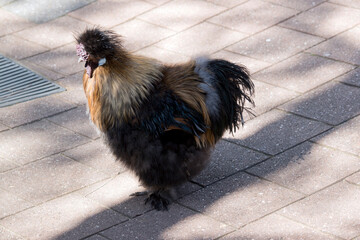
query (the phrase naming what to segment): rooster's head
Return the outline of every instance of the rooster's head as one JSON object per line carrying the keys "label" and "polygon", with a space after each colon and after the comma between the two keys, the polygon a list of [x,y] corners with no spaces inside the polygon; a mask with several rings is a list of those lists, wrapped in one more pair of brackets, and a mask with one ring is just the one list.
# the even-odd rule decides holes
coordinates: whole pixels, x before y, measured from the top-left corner
{"label": "rooster's head", "polygon": [[76,48],[78,57],[80,62],[84,61],[86,70],[90,78],[92,78],[93,73],[96,68],[105,64],[107,60],[114,59],[118,52],[122,49],[120,39],[118,35],[111,31],[107,30],[102,30],[98,28],[94,28],[92,29],[88,29],[86,30],[76,38],[77,44]]}

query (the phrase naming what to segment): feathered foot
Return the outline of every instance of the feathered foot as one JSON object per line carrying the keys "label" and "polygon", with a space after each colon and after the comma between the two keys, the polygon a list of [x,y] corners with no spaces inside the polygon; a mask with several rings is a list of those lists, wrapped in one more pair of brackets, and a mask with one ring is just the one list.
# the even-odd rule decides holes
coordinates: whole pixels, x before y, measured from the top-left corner
{"label": "feathered foot", "polygon": [[152,207],[159,211],[163,211],[168,210],[168,206],[170,203],[170,201],[165,197],[161,195],[161,189],[150,194],[145,200],[145,204],[150,203]]}

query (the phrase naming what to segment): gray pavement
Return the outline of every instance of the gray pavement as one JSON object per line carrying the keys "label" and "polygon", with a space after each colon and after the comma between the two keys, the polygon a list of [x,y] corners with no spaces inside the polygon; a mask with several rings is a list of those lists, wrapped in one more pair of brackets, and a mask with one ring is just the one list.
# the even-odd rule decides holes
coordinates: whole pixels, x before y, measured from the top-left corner
{"label": "gray pavement", "polygon": [[[360,240],[360,1],[354,0],[206,0],[103,0],[29,1],[0,0],[0,53],[14,60],[67,89],[67,91],[0,109],[0,239],[195,239],[337,239]],[[249,66],[256,86],[255,109],[256,117],[247,116],[246,124],[233,135],[227,133],[214,150],[211,164],[192,182],[178,188],[178,198],[170,207],[169,212],[156,212],[143,203],[145,197],[130,197],[131,193],[144,190],[132,173],[116,162],[89,122],[86,113],[86,101],[82,88],[82,65],[77,63],[73,35],[95,25],[110,28],[122,35],[125,47],[136,53],[156,58],[168,63],[182,62],[198,55],[206,54]]]}

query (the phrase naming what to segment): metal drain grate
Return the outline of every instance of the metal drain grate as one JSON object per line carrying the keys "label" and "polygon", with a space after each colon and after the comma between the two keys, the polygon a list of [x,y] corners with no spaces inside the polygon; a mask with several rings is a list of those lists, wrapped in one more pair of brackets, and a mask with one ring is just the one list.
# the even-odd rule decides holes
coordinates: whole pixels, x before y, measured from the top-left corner
{"label": "metal drain grate", "polygon": [[4,107],[18,103],[45,96],[58,92],[64,91],[65,89],[58,85],[47,80],[33,72],[23,67],[7,58],[0,55],[0,107]]}

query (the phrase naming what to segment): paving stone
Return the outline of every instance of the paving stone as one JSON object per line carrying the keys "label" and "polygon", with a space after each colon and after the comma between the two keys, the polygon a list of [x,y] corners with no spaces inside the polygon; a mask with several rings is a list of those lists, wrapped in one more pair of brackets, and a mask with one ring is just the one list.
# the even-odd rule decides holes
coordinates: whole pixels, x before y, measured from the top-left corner
{"label": "paving stone", "polygon": [[[100,203],[121,213],[132,218],[142,214],[151,210],[152,209],[150,205],[144,203],[146,196],[129,196],[136,192],[141,192],[146,190],[141,184],[136,176],[132,172],[127,171],[113,178],[94,185],[80,190],[78,193],[99,202]],[[172,193],[172,197],[176,199],[183,196],[196,191],[200,189],[200,186],[190,183],[186,183],[176,188]]]}
{"label": "paving stone", "polygon": [[3,172],[13,169],[17,167],[19,167],[19,165],[13,162],[5,160],[5,159],[0,158],[0,173]]}
{"label": "paving stone", "polygon": [[[1,194],[0,203],[0,219],[15,213],[23,210],[32,206],[34,205],[22,199],[15,195],[1,189],[0,190],[0,196]],[[2,238],[0,233],[0,239],[2,239]],[[1,234],[1,229],[0,228],[0,232]],[[2,179],[1,177],[2,181],[5,181]]]}
{"label": "paving stone", "polygon": [[210,23],[204,22],[174,36],[166,39],[156,44],[156,46],[172,51],[189,56],[199,55],[204,54],[210,54],[215,52],[245,37],[246,35],[233,31],[226,29],[216,25]]}
{"label": "paving stone", "polygon": [[347,181],[355,184],[360,185],[360,172],[358,172],[352,175],[346,179]]}
{"label": "paving stone", "polygon": [[5,240],[23,240],[25,239],[20,236],[12,232],[11,232],[4,228],[0,226],[0,239]]}
{"label": "paving stone", "polygon": [[48,50],[48,49],[44,47],[39,45],[19,38],[12,35],[8,35],[0,38],[0,43],[2,47],[1,50],[1,54],[9,58],[14,59],[20,59],[35,55]]}
{"label": "paving stone", "polygon": [[10,129],[6,126],[0,123],[0,132],[3,131]]}
{"label": "paving stone", "polygon": [[264,0],[270,2],[287,7],[303,11],[313,7],[325,1],[326,0],[307,0],[303,1],[293,0]]}
{"label": "paving stone", "polygon": [[360,8],[360,3],[359,1],[347,0],[331,0],[328,2],[338,3],[336,4],[344,5],[350,7],[356,8]]}
{"label": "paving stone", "polygon": [[251,58],[241,55],[224,50],[220,50],[220,51],[215,53],[210,56],[213,58],[218,58],[227,60],[236,64],[240,64],[246,66],[250,72],[251,73],[257,72],[258,71],[268,66],[270,64],[265,62]]}
{"label": "paving stone", "polygon": [[223,235],[233,230],[233,228],[226,225],[201,214],[195,212],[189,209],[180,206],[176,204],[172,204],[169,211],[152,211],[122,224],[120,224],[100,233],[104,236],[113,239],[185,239],[214,239]]}
{"label": "paving stone", "polygon": [[342,124],[312,139],[312,141],[335,148],[354,154],[360,156],[360,144],[359,140],[360,122],[360,116],[357,117]]}
{"label": "paving stone", "polygon": [[158,6],[166,3],[167,2],[172,1],[170,0],[147,0],[145,1],[153,4],[154,4]]}
{"label": "paving stone", "polygon": [[63,92],[58,95],[59,97],[60,98],[73,103],[77,105],[85,105],[87,104],[87,100],[84,91],[82,79],[83,77],[84,71],[82,71],[75,74],[66,77],[57,81],[56,83],[67,89]]}
{"label": "paving stone", "polygon": [[0,0],[0,7],[1,7],[5,5],[10,3],[11,2],[15,0]]}
{"label": "paving stone", "polygon": [[36,23],[43,23],[64,15],[67,13],[84,6],[96,0],[55,0],[50,3],[46,0],[30,1],[32,0],[23,0],[21,1],[15,1],[3,7],[5,9],[17,15]]}
{"label": "paving stone", "polygon": [[190,60],[190,57],[188,57],[178,53],[169,51],[152,45],[152,46],[144,48],[136,52],[136,54],[142,55],[148,57],[154,58],[166,64],[174,64],[179,63],[186,62]]}
{"label": "paving stone", "polygon": [[[226,9],[226,8],[219,6],[203,1],[195,1],[187,0],[183,1],[179,0],[175,0],[167,3],[144,14],[138,17],[139,18],[148,22],[177,31],[181,31],[195,25],[216,14]],[[201,31],[197,33],[201,34]]]}
{"label": "paving stone", "polygon": [[208,20],[211,22],[224,26],[228,28],[237,30],[244,33],[253,34],[260,31],[265,29],[279,22],[296,14],[297,12],[296,10],[285,8],[281,6],[257,0],[253,0],[240,5],[216,16]]}
{"label": "paving stone", "polygon": [[45,120],[42,120],[37,122],[16,128],[0,133],[0,155],[10,161],[13,161],[20,164],[24,164],[68,149],[87,142],[90,140],[53,124]]}
{"label": "paving stone", "polygon": [[201,212],[208,216],[236,227],[242,226],[290,203],[302,197],[302,195],[269,182],[247,174],[242,172],[240,172],[212,185],[198,191],[179,200],[180,203],[191,208]]}
{"label": "paving stone", "polygon": [[[138,19],[134,19],[132,20],[117,26],[112,29],[123,37],[123,46],[128,50],[132,51],[136,51],[159,41],[175,33],[174,31],[151,24]],[[145,36],[140,37],[139,33],[146,33]]]}
{"label": "paving stone", "polygon": [[34,100],[16,104],[5,108],[0,108],[0,121],[1,121],[8,126],[13,127],[17,126],[37,120],[51,115],[71,109],[74,105],[61,100],[56,97],[56,95],[49,96],[40,98]]}
{"label": "paving stone", "polygon": [[134,217],[142,214],[152,209],[149,204],[145,205],[144,201],[145,201],[146,196],[129,196],[136,192],[141,192],[146,190],[140,184],[136,176],[128,172],[124,172],[114,178],[109,182],[99,188],[95,189],[85,196],[96,201],[103,205],[113,209],[127,216]]}
{"label": "paving stone", "polygon": [[0,220],[0,224],[6,228],[27,238],[39,240],[44,239],[79,239],[93,234],[126,220],[126,218],[119,214],[111,210],[105,208],[90,200],[75,194],[71,194],[58,198],[4,219]]}
{"label": "paving stone", "polygon": [[359,222],[360,216],[360,207],[359,203],[360,199],[360,187],[344,182],[340,182],[332,186],[313,195],[291,205],[279,211],[280,214],[289,218],[305,224],[308,226],[316,228],[322,231],[327,232],[345,239],[352,239],[360,234]]}
{"label": "paving stone", "polygon": [[265,217],[248,225],[243,228],[220,239],[240,239],[245,240],[266,239],[297,240],[301,239],[312,240],[331,240],[340,239],[305,226],[296,222],[290,220],[286,218],[275,214],[270,215]]}
{"label": "paving stone", "polygon": [[18,63],[29,69],[34,72],[35,72],[46,79],[53,81],[57,80],[64,77],[64,75],[60,73],[56,72],[42,66],[31,61],[31,57],[29,61],[23,59],[20,61],[18,61]]}
{"label": "paving stone", "polygon": [[278,87],[265,83],[259,81],[253,80],[255,87],[255,92],[254,96],[255,108],[251,104],[247,102],[244,106],[251,108],[251,110],[255,115],[254,117],[250,114],[244,114],[244,120],[248,120],[255,117],[260,115],[278,106],[287,101],[292,99],[298,95],[297,93]]}
{"label": "paving stone", "polygon": [[51,157],[40,160],[17,169],[0,174],[2,180],[0,187],[35,204],[43,202],[81,188],[93,183],[101,180],[107,177],[106,175],[82,164],[60,155],[56,155]]}
{"label": "paving stone", "polygon": [[31,61],[36,64],[38,64],[51,70],[60,73],[64,75],[68,75],[76,73],[84,70],[84,64],[77,62],[78,58],[76,55],[75,42],[70,44],[66,45],[51,51],[40,54],[26,59],[27,61]]}
{"label": "paving stone", "polygon": [[294,91],[303,93],[320,85],[352,69],[352,65],[347,64],[316,56],[308,54],[300,54],[272,66],[253,75],[254,78],[274,85],[289,89]]}
{"label": "paving stone", "polygon": [[90,237],[83,239],[86,240],[108,240],[108,239],[100,235],[96,234],[97,235],[94,235]]}
{"label": "paving stone", "polygon": [[33,26],[33,24],[24,19],[13,14],[9,12],[2,9],[0,9],[0,36],[3,36],[14,32],[19,31],[26,28]]}
{"label": "paving stone", "polygon": [[347,62],[355,64],[360,65],[360,42],[358,41],[358,37],[360,34],[360,27],[356,27],[352,29],[338,35],[308,50],[309,52],[320,55],[330,58]]}
{"label": "paving stone", "polygon": [[280,24],[282,26],[290,28],[320,36],[326,38],[331,37],[341,32],[354,26],[360,22],[360,10],[343,7],[342,6],[329,3],[323,3],[318,6],[300,14]]}
{"label": "paving stone", "polygon": [[316,121],[309,120],[298,116],[282,112],[278,110],[273,110],[249,121],[232,136],[231,134],[225,134],[224,138],[230,141],[270,154],[274,155],[285,150],[318,134],[329,129],[329,126]]}
{"label": "paving stone", "polygon": [[89,117],[88,116],[86,112],[87,111],[87,107],[85,106],[81,106],[76,108],[60,114],[56,115],[47,119],[50,120],[50,121],[75,132],[93,139],[99,138],[99,134],[96,130],[94,125],[90,123]]}
{"label": "paving stone", "polygon": [[149,10],[155,6],[144,1],[132,0],[123,0],[119,1],[107,0],[100,0],[102,1],[97,1],[89,5],[78,10],[74,11],[68,14],[71,16],[96,25],[102,26],[107,28],[115,26],[119,24],[127,21],[135,17],[140,14]]}
{"label": "paving stone", "polygon": [[338,81],[346,83],[360,87],[360,68],[358,68],[346,74],[337,78],[336,81]]}
{"label": "paving stone", "polygon": [[279,27],[276,26],[254,35],[231,46],[226,49],[246,56],[272,63],[278,62],[308,48],[322,41],[323,39],[318,37]]}
{"label": "paving stone", "polygon": [[82,32],[87,28],[91,28],[93,25],[83,22],[68,16],[64,16],[47,23],[35,26],[36,27],[26,29],[22,31],[16,33],[15,35],[41,45],[45,46],[49,48],[55,48],[70,43],[74,41],[74,35]]}
{"label": "paving stone", "polygon": [[237,5],[239,5],[247,1],[248,0],[225,0],[227,1],[219,0],[205,0],[207,1],[217,5],[223,6],[229,8],[233,7]]}
{"label": "paving stone", "polygon": [[105,173],[109,175],[115,175],[126,170],[125,166],[122,165],[119,161],[115,161],[115,157],[112,154],[107,146],[103,143],[102,139],[99,139],[80,146],[70,150],[64,152],[63,154],[75,160]]}
{"label": "paving stone", "polygon": [[202,184],[203,185],[208,185],[214,182],[224,178],[241,170],[259,162],[267,158],[267,156],[263,154],[247,149],[238,145],[221,140],[222,141],[218,142],[211,156],[211,160],[209,164],[206,169],[202,171],[200,175],[194,178],[194,181]]}
{"label": "paving stone", "polygon": [[283,105],[279,108],[314,119],[322,121],[330,124],[337,125],[359,114],[360,112],[360,102],[356,100],[360,99],[360,88],[350,86],[339,83],[330,82],[307,93]]}
{"label": "paving stone", "polygon": [[250,169],[246,170],[251,173],[294,190],[296,190],[306,194],[310,194],[332,184],[341,179],[355,172],[360,169],[360,158],[312,143],[306,142],[298,146],[272,158]]}

